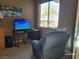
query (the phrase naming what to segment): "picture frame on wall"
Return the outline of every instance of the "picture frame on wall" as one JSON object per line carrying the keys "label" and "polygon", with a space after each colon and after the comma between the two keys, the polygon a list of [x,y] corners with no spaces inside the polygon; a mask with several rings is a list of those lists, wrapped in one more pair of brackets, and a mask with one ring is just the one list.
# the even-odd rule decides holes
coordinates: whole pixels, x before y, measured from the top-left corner
{"label": "picture frame on wall", "polygon": [[22,8],[14,7],[10,6],[0,5],[0,11],[2,11],[2,14],[5,16],[22,16]]}

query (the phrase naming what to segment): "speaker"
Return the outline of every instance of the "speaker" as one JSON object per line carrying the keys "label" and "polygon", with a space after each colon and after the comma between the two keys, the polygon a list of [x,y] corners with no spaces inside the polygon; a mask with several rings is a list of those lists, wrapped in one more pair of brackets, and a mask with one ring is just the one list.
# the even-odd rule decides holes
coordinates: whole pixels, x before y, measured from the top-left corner
{"label": "speaker", "polygon": [[12,36],[6,36],[5,39],[5,48],[9,48],[13,47],[13,40]]}

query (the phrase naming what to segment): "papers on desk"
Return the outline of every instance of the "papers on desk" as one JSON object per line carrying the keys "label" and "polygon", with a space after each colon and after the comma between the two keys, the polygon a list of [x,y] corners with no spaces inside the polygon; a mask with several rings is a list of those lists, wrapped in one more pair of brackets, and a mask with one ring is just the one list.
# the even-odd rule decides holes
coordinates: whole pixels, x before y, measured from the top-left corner
{"label": "papers on desk", "polygon": [[36,29],[34,29],[36,28],[32,28],[32,30],[36,31],[40,31]]}

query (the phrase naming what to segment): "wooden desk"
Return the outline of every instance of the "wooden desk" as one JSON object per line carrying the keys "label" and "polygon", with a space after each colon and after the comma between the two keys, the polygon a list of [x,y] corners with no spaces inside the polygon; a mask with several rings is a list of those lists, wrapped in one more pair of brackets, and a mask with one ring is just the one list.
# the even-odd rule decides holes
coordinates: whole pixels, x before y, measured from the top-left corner
{"label": "wooden desk", "polygon": [[5,48],[5,36],[4,29],[2,28],[0,28],[0,49]]}
{"label": "wooden desk", "polygon": [[41,36],[41,31],[39,30],[31,30],[33,31],[28,31],[27,35],[28,33],[28,38],[32,40],[40,40]]}
{"label": "wooden desk", "polygon": [[[35,30],[29,29],[31,30],[22,30],[14,31],[14,38],[15,36],[14,40],[14,44],[16,47],[16,44],[18,43],[18,48],[19,46],[19,39],[21,39],[21,37],[25,37],[25,40],[27,40],[27,38],[26,37],[27,37],[32,40],[39,40],[41,35],[40,33],[42,33],[38,30],[39,31]],[[18,42],[16,43],[16,40]],[[26,35],[26,34],[27,34],[28,35]]]}

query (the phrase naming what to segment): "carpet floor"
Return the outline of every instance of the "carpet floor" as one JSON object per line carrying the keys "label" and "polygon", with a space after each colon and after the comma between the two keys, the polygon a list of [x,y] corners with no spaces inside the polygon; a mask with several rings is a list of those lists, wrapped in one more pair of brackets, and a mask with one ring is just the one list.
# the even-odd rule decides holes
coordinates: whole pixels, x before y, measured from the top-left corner
{"label": "carpet floor", "polygon": [[[33,55],[32,51],[32,47],[31,44],[27,43],[27,44],[20,45],[19,49],[18,47],[7,48],[0,50],[0,59],[37,59],[33,56],[31,55]],[[71,59],[71,57],[69,56],[65,56],[61,59]]]}
{"label": "carpet floor", "polygon": [[23,45],[18,48],[19,47],[6,48],[2,50],[0,50],[0,59],[33,59],[32,54],[32,49],[31,44],[25,44]]}

